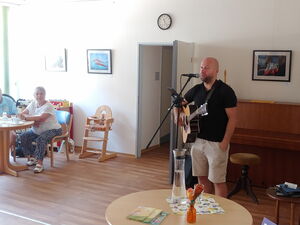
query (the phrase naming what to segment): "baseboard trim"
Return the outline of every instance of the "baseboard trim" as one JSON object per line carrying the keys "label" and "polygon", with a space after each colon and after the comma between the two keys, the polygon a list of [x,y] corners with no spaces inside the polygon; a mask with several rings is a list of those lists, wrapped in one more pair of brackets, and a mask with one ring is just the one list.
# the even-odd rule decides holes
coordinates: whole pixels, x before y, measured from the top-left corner
{"label": "baseboard trim", "polygon": [[158,144],[153,146],[152,146],[147,149],[143,149],[141,150],[141,154],[142,154],[149,151],[157,149],[160,147],[160,144]]}
{"label": "baseboard trim", "polygon": [[[129,154],[127,153],[115,152],[109,151],[107,152],[113,153],[117,153],[118,156],[121,156],[119,155],[126,157],[132,158],[136,158],[137,157],[133,154]],[[82,146],[75,146],[74,150],[75,148],[75,153],[80,153],[82,148]]]}

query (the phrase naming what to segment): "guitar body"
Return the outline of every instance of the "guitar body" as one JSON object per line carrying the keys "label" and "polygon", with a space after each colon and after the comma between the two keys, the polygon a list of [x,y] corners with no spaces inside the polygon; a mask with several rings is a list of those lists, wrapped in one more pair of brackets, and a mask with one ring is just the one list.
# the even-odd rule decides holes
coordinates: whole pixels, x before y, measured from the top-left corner
{"label": "guitar body", "polygon": [[190,115],[194,113],[197,109],[198,108],[194,105],[188,105],[183,107],[183,115],[182,119],[183,123],[182,129],[183,141],[185,143],[190,143],[195,142],[196,138],[197,138],[197,134],[200,130],[199,123],[199,116],[195,116],[192,120],[189,121],[189,119]]}

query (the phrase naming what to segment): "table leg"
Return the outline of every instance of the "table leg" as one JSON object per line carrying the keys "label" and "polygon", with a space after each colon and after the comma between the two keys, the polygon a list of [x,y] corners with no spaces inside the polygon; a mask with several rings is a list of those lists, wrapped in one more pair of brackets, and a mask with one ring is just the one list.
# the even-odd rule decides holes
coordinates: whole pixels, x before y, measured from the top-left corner
{"label": "table leg", "polygon": [[3,160],[4,172],[11,175],[16,176],[18,176],[17,171],[15,171],[8,166],[10,165],[9,158],[9,144],[10,134],[9,130],[7,130],[3,132],[3,150],[2,148],[3,154]]}
{"label": "table leg", "polygon": [[19,166],[13,165],[9,163],[9,165],[8,165],[10,169],[11,169],[18,172],[21,171],[29,169],[28,168],[28,166],[26,165],[17,165]]}
{"label": "table leg", "polygon": [[15,171],[8,167],[5,167],[4,170],[4,172],[13,176],[16,176],[17,178],[18,174],[17,171]]}
{"label": "table leg", "polygon": [[279,224],[279,210],[280,204],[279,200],[276,200],[275,213],[275,218],[276,224]]}
{"label": "table leg", "polygon": [[291,203],[291,208],[290,221],[290,225],[294,225],[294,211],[295,205],[292,201]]}
{"label": "table leg", "polygon": [[8,130],[4,130],[0,131],[0,172],[6,173],[14,176],[18,176],[18,171],[25,170],[29,168],[25,165],[21,165],[19,166],[10,164],[10,158],[9,153],[10,155],[9,149],[10,131]]}
{"label": "table leg", "polygon": [[4,147],[4,144],[3,135],[4,137],[3,132],[5,131],[0,131],[0,173],[3,173],[4,171],[4,149],[3,151]]}

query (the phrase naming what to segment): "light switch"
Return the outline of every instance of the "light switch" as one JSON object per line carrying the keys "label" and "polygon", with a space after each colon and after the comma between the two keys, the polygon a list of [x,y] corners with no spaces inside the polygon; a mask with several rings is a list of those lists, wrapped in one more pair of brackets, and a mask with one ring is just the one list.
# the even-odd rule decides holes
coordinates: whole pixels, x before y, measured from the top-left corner
{"label": "light switch", "polygon": [[155,72],[155,80],[160,80],[160,72]]}

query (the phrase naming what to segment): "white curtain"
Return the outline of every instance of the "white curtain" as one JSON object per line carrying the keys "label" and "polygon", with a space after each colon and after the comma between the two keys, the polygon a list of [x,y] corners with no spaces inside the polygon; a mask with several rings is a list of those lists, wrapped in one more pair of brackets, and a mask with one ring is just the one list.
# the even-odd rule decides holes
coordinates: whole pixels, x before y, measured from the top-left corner
{"label": "white curtain", "polygon": [[0,16],[1,20],[0,18],[1,23],[0,24],[0,69],[1,67],[0,74],[0,87],[3,91],[4,89],[4,60],[3,61],[4,57],[3,52],[4,47],[3,44],[3,33],[4,35],[3,26],[3,7],[1,6],[0,12]]}
{"label": "white curtain", "polygon": [[4,6],[1,6],[0,15],[0,41],[0,88],[2,89],[3,93],[9,93],[8,73],[8,59],[7,54],[8,56],[7,39],[7,19],[8,7]]}

